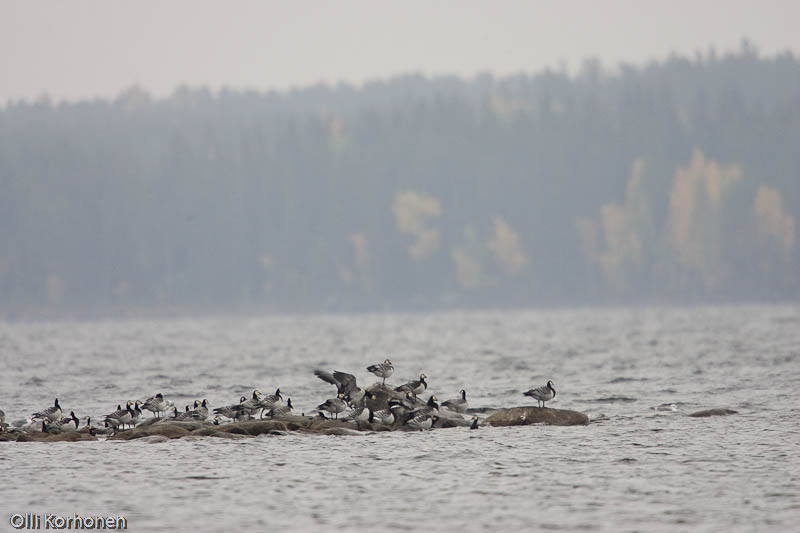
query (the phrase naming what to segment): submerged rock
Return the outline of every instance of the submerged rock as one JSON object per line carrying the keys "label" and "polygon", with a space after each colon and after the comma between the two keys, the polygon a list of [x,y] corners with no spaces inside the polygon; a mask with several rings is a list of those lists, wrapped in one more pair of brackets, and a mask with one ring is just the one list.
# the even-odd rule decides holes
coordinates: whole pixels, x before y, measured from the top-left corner
{"label": "submerged rock", "polygon": [[217,431],[243,435],[256,436],[269,433],[273,431],[287,431],[287,422],[279,419],[267,419],[263,420],[253,420],[217,426],[213,426]]}
{"label": "submerged rock", "polygon": [[687,416],[694,417],[700,417],[723,416],[731,415],[739,413],[737,411],[726,408],[715,408],[713,409],[703,410],[692,413]]}
{"label": "submerged rock", "polygon": [[351,436],[364,434],[360,431],[348,428],[340,427],[334,427],[332,428],[328,428],[321,431],[322,434],[328,435]]}
{"label": "submerged rock", "polygon": [[511,426],[520,425],[543,424],[563,426],[578,425],[585,425],[589,423],[589,419],[587,415],[576,411],[528,406],[499,410],[488,417],[484,421],[486,425],[495,426]]}
{"label": "submerged rock", "polygon": [[140,442],[153,443],[153,444],[158,443],[168,442],[170,439],[162,435],[152,435],[150,436],[143,437],[140,439],[138,439]]}
{"label": "submerged rock", "polygon": [[5,441],[28,442],[65,442],[88,441],[95,441],[98,439],[91,435],[74,431],[72,432],[65,432],[54,434],[35,431],[29,432],[11,432],[0,434],[0,442]]}
{"label": "submerged rock", "polygon": [[171,439],[184,437],[190,434],[189,430],[179,425],[179,422],[162,422],[143,427],[138,427],[117,433],[110,437],[109,440],[130,440],[159,435]]}

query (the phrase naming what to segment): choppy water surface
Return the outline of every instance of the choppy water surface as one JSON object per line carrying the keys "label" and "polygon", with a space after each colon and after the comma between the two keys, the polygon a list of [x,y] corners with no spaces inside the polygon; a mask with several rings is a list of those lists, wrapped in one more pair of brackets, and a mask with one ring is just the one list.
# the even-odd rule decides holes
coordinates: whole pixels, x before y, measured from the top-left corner
{"label": "choppy water surface", "polygon": [[[56,395],[65,409],[99,417],[126,401],[162,392],[179,405],[207,397],[213,407],[231,403],[256,388],[268,393],[280,386],[299,412],[309,412],[335,390],[312,375],[313,368],[349,371],[367,384],[375,381],[363,368],[388,356],[395,362],[395,383],[427,373],[431,391],[443,400],[466,388],[472,407],[508,407],[530,403],[520,392],[553,379],[559,392],[551,407],[585,411],[595,422],[585,427],[460,428],[418,433],[380,433],[343,437],[291,434],[232,441],[209,438],[165,442],[0,443],[0,521],[6,529],[13,511],[126,515],[131,529],[221,530],[250,527],[279,530],[425,529],[440,530],[522,529],[661,530],[793,530],[800,520],[800,308],[787,306],[686,309],[606,310],[208,319],[71,323],[0,324],[0,407],[11,421],[50,405]],[[686,414],[711,407],[732,407],[739,415],[694,419]]]}

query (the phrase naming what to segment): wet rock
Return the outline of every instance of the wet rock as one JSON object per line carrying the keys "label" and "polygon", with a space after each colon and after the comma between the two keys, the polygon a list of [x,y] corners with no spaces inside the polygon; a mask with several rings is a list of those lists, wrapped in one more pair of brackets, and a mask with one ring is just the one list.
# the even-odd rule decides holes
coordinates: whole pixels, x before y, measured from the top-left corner
{"label": "wet rock", "polygon": [[589,423],[589,419],[587,415],[576,411],[557,409],[527,406],[499,410],[485,419],[485,424],[493,426],[506,426],[540,424],[556,425],[560,426],[581,425],[585,425]]}
{"label": "wet rock", "polygon": [[461,417],[439,417],[434,424],[434,428],[447,428],[462,427],[469,426],[471,422],[468,422]]}
{"label": "wet rock", "polygon": [[153,444],[158,443],[168,442],[170,439],[162,435],[153,435],[144,437],[137,439],[141,442],[149,443]]}
{"label": "wet rock", "polygon": [[129,440],[158,435],[171,439],[184,437],[190,434],[189,430],[181,426],[179,422],[171,423],[160,423],[140,428],[134,428],[129,430],[121,431],[110,437],[109,440]]}
{"label": "wet rock", "polygon": [[0,441],[33,442],[72,442],[88,440],[89,441],[97,441],[96,437],[83,433],[75,432],[49,433],[45,433],[38,431],[32,431],[30,432],[13,432],[0,434]]}
{"label": "wet rock", "polygon": [[[276,420],[267,419],[263,420],[255,420],[231,424],[223,428],[225,432],[234,433],[246,434],[251,436],[255,436],[269,433],[271,431],[287,431],[287,425],[285,421],[274,419]],[[232,429],[241,429],[244,433],[232,430]]]}
{"label": "wet rock", "polygon": [[254,436],[265,434],[275,431],[279,431],[284,432],[289,430],[287,421],[280,419],[265,419],[263,420],[251,420],[219,425],[208,425],[201,431],[195,431],[194,434],[202,434],[206,431],[222,432],[235,435]]}
{"label": "wet rock", "polygon": [[[212,425],[210,422],[198,420],[186,420],[186,421],[163,418],[150,425],[155,426],[167,425],[175,427],[179,427],[191,432],[197,429],[208,427]],[[136,427],[149,427],[145,425]]]}
{"label": "wet rock", "polygon": [[88,441],[97,441],[96,437],[88,434],[75,432],[65,432],[46,436],[43,440],[50,442],[65,442]]}
{"label": "wet rock", "polygon": [[333,428],[326,428],[319,432],[320,433],[326,435],[351,436],[358,435],[362,435],[362,432],[353,429],[341,427],[335,427]]}
{"label": "wet rock", "polygon": [[687,416],[694,417],[700,417],[723,416],[731,415],[739,413],[737,411],[725,408],[717,408],[711,409],[698,411],[690,414]]}
{"label": "wet rock", "polygon": [[198,429],[192,432],[191,435],[195,437],[212,437],[232,439],[238,439],[247,438],[252,436],[245,432],[241,433],[234,433],[225,431],[226,425],[221,426],[216,426]]}
{"label": "wet rock", "polygon": [[168,419],[154,418],[150,418],[141,422],[136,425],[137,428],[146,427],[152,425],[156,423],[162,422],[162,420],[166,420]]}
{"label": "wet rock", "polygon": [[[192,435],[199,436],[211,436],[217,433],[221,432],[220,427],[214,426],[215,427],[203,428],[192,431]],[[232,435],[234,434],[229,434]]]}

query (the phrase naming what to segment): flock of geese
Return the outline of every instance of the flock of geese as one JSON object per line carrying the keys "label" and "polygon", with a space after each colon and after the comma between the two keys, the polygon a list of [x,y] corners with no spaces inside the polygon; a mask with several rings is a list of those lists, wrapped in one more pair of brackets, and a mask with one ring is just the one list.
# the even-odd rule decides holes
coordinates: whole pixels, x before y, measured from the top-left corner
{"label": "flock of geese", "polygon": [[[353,374],[337,371],[314,370],[314,376],[336,387],[338,393],[317,406],[315,417],[347,420],[358,424],[375,423],[393,426],[407,426],[413,429],[426,430],[447,422],[458,425],[466,425],[463,416],[469,408],[466,391],[462,389],[458,397],[441,402],[432,393],[425,401],[421,397],[428,389],[427,376],[423,373],[417,379],[395,387],[386,384],[386,379],[394,374],[394,365],[387,359],[381,363],[369,366],[365,369],[383,381],[366,388],[359,387]],[[90,417],[79,419],[72,410],[65,417],[57,397],[53,405],[32,414],[30,418],[17,421],[10,426],[5,421],[5,413],[0,409],[0,431],[40,431],[50,433],[59,433],[71,431],[86,431],[93,435],[109,435],[139,425],[150,424],[165,418],[181,421],[205,421],[213,414],[212,422],[219,426],[226,418],[234,423],[255,418],[280,418],[294,414],[291,398],[284,399],[279,387],[274,394],[266,395],[255,389],[250,396],[241,396],[237,403],[216,408],[209,412],[208,399],[196,400],[181,411],[160,393],[144,400],[127,401],[125,407],[120,404],[116,409],[102,417],[102,426],[93,426]],[[540,408],[555,397],[556,391],[551,380],[544,386],[530,389],[523,395],[536,399]],[[478,418],[475,414],[471,420],[471,429],[478,429]],[[143,411],[150,411],[155,416],[144,420]]]}

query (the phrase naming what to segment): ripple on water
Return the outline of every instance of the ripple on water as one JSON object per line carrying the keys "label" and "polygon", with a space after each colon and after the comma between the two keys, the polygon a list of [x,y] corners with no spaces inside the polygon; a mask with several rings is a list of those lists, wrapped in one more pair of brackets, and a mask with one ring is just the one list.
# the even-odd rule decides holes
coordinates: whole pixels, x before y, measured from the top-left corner
{"label": "ripple on water", "polygon": [[[161,388],[178,407],[206,397],[213,407],[237,403],[240,395],[280,387],[300,411],[309,413],[332,392],[310,372],[316,367],[353,372],[361,384],[375,382],[364,367],[389,355],[402,379],[426,371],[431,393],[448,398],[465,387],[473,413],[525,403],[520,391],[552,378],[559,389],[553,407],[602,412],[589,426],[565,428],[542,426],[442,430],[410,434],[377,433],[349,439],[291,433],[238,440],[204,439],[147,443],[125,442],[0,444],[2,464],[13,467],[14,484],[0,484],[0,501],[9,509],[47,508],[48,512],[68,512],[90,507],[97,512],[128,513],[132,529],[419,530],[419,523],[410,518],[425,512],[427,530],[522,530],[531,528],[625,530],[792,530],[800,513],[800,481],[786,472],[797,461],[796,346],[800,346],[797,308],[768,306],[749,308],[510,312],[213,319],[56,324],[4,324],[4,369],[0,405],[11,421],[51,404],[56,391],[62,404],[76,407],[77,416],[105,414],[131,397],[146,398]],[[78,368],[98,368],[98,374],[128,363],[134,356],[144,366],[118,382],[79,375]],[[747,413],[736,417],[692,419],[681,413],[722,406]],[[75,369],[59,356],[62,347],[81,359]],[[216,371],[235,352],[243,361]],[[382,506],[370,502],[373,495],[390,503]],[[742,487],[748,487],[748,503],[742,504]]]}

